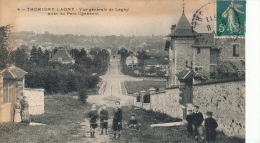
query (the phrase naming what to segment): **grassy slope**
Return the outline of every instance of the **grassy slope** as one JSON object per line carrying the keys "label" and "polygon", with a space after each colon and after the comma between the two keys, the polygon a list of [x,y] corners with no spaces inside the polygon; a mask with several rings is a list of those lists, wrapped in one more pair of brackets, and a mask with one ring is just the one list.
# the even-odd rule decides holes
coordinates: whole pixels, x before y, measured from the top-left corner
{"label": "grassy slope", "polygon": [[143,90],[147,90],[152,87],[164,87],[166,86],[166,82],[164,81],[126,81],[125,84],[126,89],[128,94],[133,94],[131,93],[139,92]]}
{"label": "grassy slope", "polygon": [[[22,143],[49,142],[77,142],[85,138],[83,135],[81,137],[80,125],[79,123],[83,121],[84,117],[84,113],[89,111],[90,105],[87,104],[85,105],[78,101],[67,95],[54,95],[45,97],[45,114],[37,116],[33,116],[32,120],[39,123],[44,123],[48,125],[42,126],[29,126],[25,124],[18,124],[10,123],[0,124],[0,142],[9,143],[15,142]],[[142,142],[147,143],[160,143],[164,142],[170,143],[181,142],[189,143],[193,142],[189,139],[186,139],[186,126],[170,127],[157,127],[151,128],[150,124],[174,121],[174,119],[164,114],[159,113],[155,113],[151,111],[146,111],[142,109],[135,109],[128,107],[123,107],[123,124],[122,137],[120,140],[116,139],[112,142],[121,143],[138,143]],[[142,124],[141,131],[126,130],[125,126],[132,113],[136,113],[138,122]],[[234,138],[228,138],[222,134],[218,136],[219,142],[232,143],[241,143],[245,140]],[[113,114],[113,108],[108,108],[110,118]]]}
{"label": "grassy slope", "polygon": [[[85,105],[78,101],[67,95],[54,95],[45,97],[45,114],[37,116],[32,116],[32,121],[46,124],[48,125],[43,126],[29,126],[25,124],[16,124],[12,123],[4,124],[0,126],[0,131],[2,136],[0,136],[0,141],[3,142],[9,142],[7,141],[14,142],[28,143],[41,142],[64,142],[70,140],[74,140],[73,134],[77,134],[78,130],[80,127],[79,122],[82,122],[84,115],[83,113],[89,110],[89,105]],[[1,127],[6,126],[8,128],[5,132]]]}

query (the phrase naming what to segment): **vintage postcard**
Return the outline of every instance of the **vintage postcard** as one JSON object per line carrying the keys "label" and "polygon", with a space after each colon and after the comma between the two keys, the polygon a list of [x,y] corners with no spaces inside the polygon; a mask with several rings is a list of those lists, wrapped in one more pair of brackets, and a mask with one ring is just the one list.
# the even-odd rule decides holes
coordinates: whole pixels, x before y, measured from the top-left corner
{"label": "vintage postcard", "polygon": [[247,0],[100,0],[0,0],[0,142],[35,143],[39,142],[98,143],[187,143],[199,142],[238,143],[245,143],[245,113],[246,85],[245,78],[246,28]]}

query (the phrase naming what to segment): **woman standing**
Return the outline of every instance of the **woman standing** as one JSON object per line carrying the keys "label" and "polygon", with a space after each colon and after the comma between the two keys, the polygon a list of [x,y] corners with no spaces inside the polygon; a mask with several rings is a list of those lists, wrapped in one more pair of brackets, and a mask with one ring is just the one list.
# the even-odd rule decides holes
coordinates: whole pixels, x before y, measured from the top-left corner
{"label": "woman standing", "polygon": [[14,122],[17,123],[21,122],[21,105],[20,100],[18,97],[14,106]]}
{"label": "woman standing", "polygon": [[28,101],[27,101],[25,96],[23,96],[23,99],[21,103],[22,107],[21,105],[22,109],[21,107],[22,111],[22,122],[26,123],[30,123],[30,118],[29,109],[28,111],[29,106]]}

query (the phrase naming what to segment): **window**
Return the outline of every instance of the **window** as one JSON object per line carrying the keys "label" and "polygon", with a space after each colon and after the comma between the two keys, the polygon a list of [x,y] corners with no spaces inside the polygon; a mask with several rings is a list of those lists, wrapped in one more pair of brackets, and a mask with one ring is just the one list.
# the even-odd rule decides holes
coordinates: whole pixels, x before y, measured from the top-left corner
{"label": "window", "polygon": [[146,95],[142,98],[144,99],[143,103],[150,103],[150,94]]}
{"label": "window", "polygon": [[234,44],[233,47],[233,55],[234,57],[238,57],[239,55],[239,45],[238,44]]}
{"label": "window", "polygon": [[210,78],[213,78],[213,80],[216,76],[216,65],[210,65]]}
{"label": "window", "polygon": [[200,52],[200,48],[197,48],[197,54],[200,54],[201,50]]}
{"label": "window", "polygon": [[137,98],[136,102],[140,102],[140,96],[137,96]]}

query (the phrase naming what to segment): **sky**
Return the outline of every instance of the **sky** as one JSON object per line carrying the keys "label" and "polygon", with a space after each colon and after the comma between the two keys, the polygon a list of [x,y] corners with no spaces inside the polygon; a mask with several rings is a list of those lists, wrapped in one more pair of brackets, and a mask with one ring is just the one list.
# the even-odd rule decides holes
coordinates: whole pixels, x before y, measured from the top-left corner
{"label": "sky", "polygon": [[[43,33],[46,31],[56,34],[66,34],[89,35],[153,35],[165,35],[170,33],[170,27],[178,22],[183,10],[183,0],[43,0],[0,0],[0,26],[10,24],[13,26],[12,31],[33,31],[37,33]],[[184,0],[185,7],[184,8],[185,14],[191,23],[192,16],[199,8],[208,3],[214,3],[214,0]],[[86,9],[95,8],[106,8],[108,11],[111,7],[114,11],[99,12],[99,15],[88,15],[80,16],[78,13],[80,8]],[[54,15],[48,16],[48,13],[56,12],[59,14],[63,8],[74,8],[73,12],[77,13],[77,15],[67,15],[68,11],[64,11],[66,15]],[[28,8],[54,8],[54,11],[28,11]],[[116,9],[128,9],[128,11],[116,11]],[[212,10],[215,7],[211,7]],[[19,7],[20,11],[17,10]]]}

